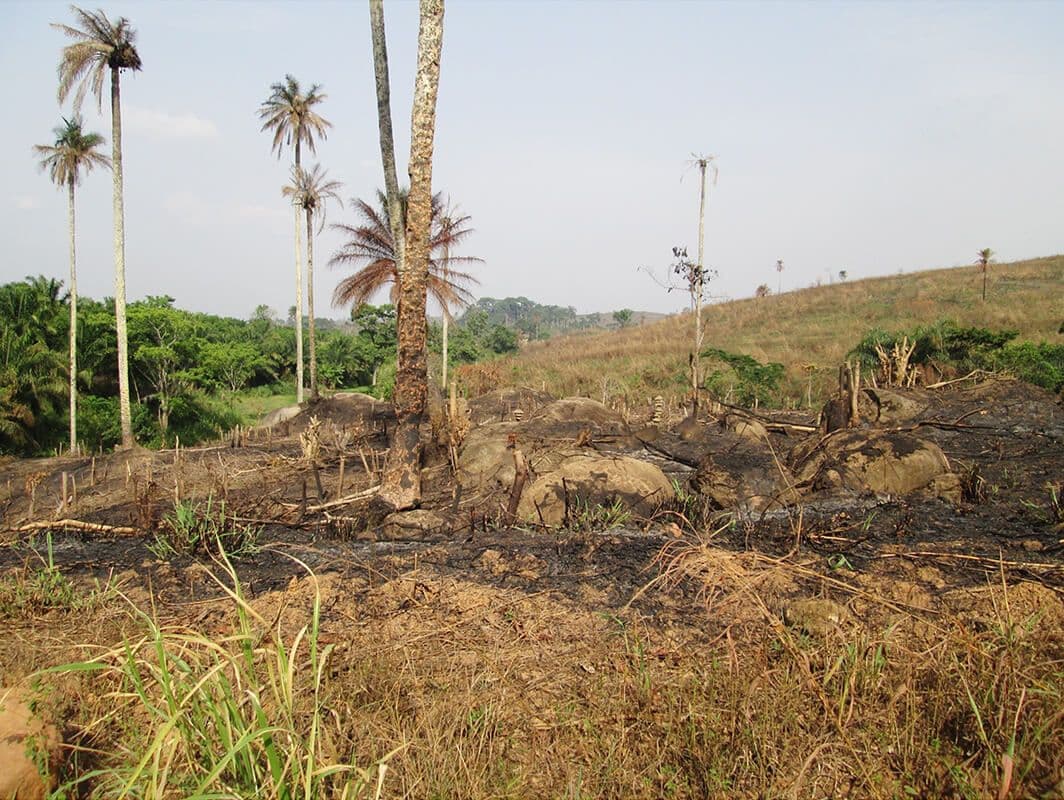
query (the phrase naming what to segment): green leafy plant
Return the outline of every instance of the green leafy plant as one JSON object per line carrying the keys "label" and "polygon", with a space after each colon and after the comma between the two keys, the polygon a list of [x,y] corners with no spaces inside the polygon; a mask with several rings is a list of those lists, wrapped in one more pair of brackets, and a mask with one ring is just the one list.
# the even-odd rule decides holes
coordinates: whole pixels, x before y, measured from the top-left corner
{"label": "green leafy plant", "polygon": [[620,498],[615,498],[611,501],[606,503],[594,503],[578,497],[572,497],[569,502],[568,515],[565,527],[572,531],[593,532],[604,531],[623,526],[629,523],[632,517],[631,511]]}
{"label": "green leafy plant", "polygon": [[42,566],[30,567],[12,572],[0,579],[0,617],[22,616],[53,610],[73,611],[85,605],[89,600],[89,596],[83,596],[74,585],[56,566],[54,561],[52,535],[50,531],[46,534],[46,556],[35,553],[42,562]]}
{"label": "green leafy plant", "polygon": [[781,382],[785,374],[784,365],[777,362],[762,364],[749,355],[730,352],[716,348],[710,348],[702,351],[701,356],[721,365],[706,376],[704,386],[722,397],[733,397],[738,404],[750,406],[768,405],[777,400]]}
{"label": "green leafy plant", "polygon": [[260,529],[255,526],[241,523],[227,513],[224,501],[214,502],[210,495],[203,504],[189,499],[175,503],[173,512],[166,516],[149,549],[159,558],[167,558],[177,555],[194,555],[200,552],[211,554],[227,553],[235,557],[250,555],[256,551]]}

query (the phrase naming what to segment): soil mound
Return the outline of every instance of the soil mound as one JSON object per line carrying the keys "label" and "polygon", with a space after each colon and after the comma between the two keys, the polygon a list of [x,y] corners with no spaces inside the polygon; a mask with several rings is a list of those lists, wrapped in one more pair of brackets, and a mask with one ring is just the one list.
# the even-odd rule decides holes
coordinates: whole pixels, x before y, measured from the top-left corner
{"label": "soil mound", "polygon": [[517,417],[526,418],[534,414],[542,407],[552,402],[555,398],[547,393],[524,387],[506,387],[479,396],[468,401],[469,420],[475,425],[482,425],[494,422],[514,421]]}

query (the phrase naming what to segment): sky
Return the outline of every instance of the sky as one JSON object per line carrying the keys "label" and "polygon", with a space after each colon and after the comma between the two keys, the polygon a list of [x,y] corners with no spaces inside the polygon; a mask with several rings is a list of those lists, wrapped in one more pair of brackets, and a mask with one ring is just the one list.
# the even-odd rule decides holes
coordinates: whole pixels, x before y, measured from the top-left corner
{"label": "sky", "polygon": [[[973,263],[978,250],[990,246],[1001,261],[1064,253],[1064,47],[1064,2],[618,2],[450,0],[446,8],[433,181],[466,215],[474,229],[461,254],[478,256],[476,296],[522,296],[587,312],[620,308],[671,313],[687,306],[683,293],[662,288],[674,245],[697,251],[700,180],[691,155],[714,155],[719,174],[707,189],[704,262],[719,274],[708,290],[713,299],[749,297],[761,283],[785,290],[831,281],[844,269],[851,279]],[[245,318],[261,303],[285,315],[295,296],[293,214],[280,189],[289,179],[290,149],[277,158],[256,114],[271,85],[290,73],[304,84],[319,83],[328,98],[317,108],[334,126],[304,164],[319,163],[344,185],[345,208],[328,207],[326,222],[356,222],[347,198],[372,198],[382,183],[368,12],[365,1],[103,2],[109,17],[127,16],[137,31],[143,71],[122,75],[128,297],[171,294],[179,307]],[[56,103],[56,68],[65,38],[48,23],[72,21],[66,3],[0,1],[8,122],[0,127],[0,284],[40,274],[66,280],[68,269],[66,197],[37,168],[32,145],[53,143],[52,130],[71,109]],[[99,298],[113,294],[111,179],[100,171],[86,175],[77,193],[79,292]],[[385,5],[399,178],[405,179],[417,38],[417,4],[387,0]],[[326,266],[343,239],[328,226],[316,240],[315,298],[317,315],[342,319],[350,310],[331,306],[331,293],[348,268]],[[102,117],[90,97],[83,108],[87,128],[111,138],[107,89]]]}

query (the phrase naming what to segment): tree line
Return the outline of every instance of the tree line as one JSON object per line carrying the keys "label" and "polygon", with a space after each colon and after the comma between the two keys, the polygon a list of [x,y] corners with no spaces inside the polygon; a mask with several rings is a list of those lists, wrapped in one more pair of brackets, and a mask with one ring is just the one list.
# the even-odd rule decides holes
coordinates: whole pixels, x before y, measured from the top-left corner
{"label": "tree line", "polygon": [[[150,446],[168,446],[179,440],[187,444],[216,437],[242,421],[232,402],[235,393],[291,394],[297,370],[296,327],[262,304],[245,320],[183,310],[168,296],[155,296],[128,304],[127,317],[130,369],[131,423],[137,441]],[[67,446],[70,415],[69,319],[75,296],[54,279],[38,277],[0,286],[0,453],[26,455],[49,453]],[[77,390],[78,446],[90,451],[110,448],[122,442],[113,299],[80,298],[75,306],[78,366],[73,376]],[[393,305],[359,304],[345,324],[319,319],[317,376],[323,390],[356,389],[388,399],[394,383],[396,350],[396,312]],[[454,327],[449,357],[452,364],[472,362],[516,349],[516,332],[498,326],[474,324]],[[432,321],[428,334],[431,351],[438,354],[442,348],[441,323]]]}

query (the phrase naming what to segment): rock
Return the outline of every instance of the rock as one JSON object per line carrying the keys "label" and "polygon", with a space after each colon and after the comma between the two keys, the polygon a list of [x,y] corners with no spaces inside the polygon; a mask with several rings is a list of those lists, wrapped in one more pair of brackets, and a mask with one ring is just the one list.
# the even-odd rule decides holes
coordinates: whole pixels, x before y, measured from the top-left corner
{"label": "rock", "polygon": [[566,487],[569,493],[570,509],[598,505],[609,505],[619,500],[635,513],[646,516],[654,512],[661,504],[674,498],[675,494],[672,484],[657,466],[631,457],[609,457],[577,455],[568,459],[554,471],[540,477],[525,488],[518,510],[518,516],[527,521],[558,527],[565,523]]}
{"label": "rock", "polygon": [[528,434],[546,438],[568,438],[575,439],[590,435],[595,438],[607,437],[628,437],[631,432],[619,413],[594,400],[578,397],[557,400],[544,406],[524,421],[523,430]]}
{"label": "rock", "polygon": [[954,502],[960,500],[960,485],[941,449],[935,444],[906,433],[855,429],[837,433],[825,439],[812,439],[798,446],[792,453],[792,462],[798,486],[811,486],[815,490],[844,487],[852,490],[902,496],[921,490]]}
{"label": "rock", "polygon": [[801,499],[799,493],[793,489],[793,479],[786,467],[775,463],[770,454],[749,449],[741,451],[735,450],[704,456],[690,483],[692,490],[709,497],[718,509],[753,513],[759,513],[765,510],[793,505]]}
{"label": "rock", "polygon": [[390,513],[383,521],[378,532],[378,539],[384,541],[436,541],[449,538],[453,527],[451,520],[443,514],[425,509]]}
{"label": "rock", "polygon": [[760,421],[734,414],[729,414],[724,419],[724,424],[726,428],[742,438],[750,439],[754,441],[763,442],[768,441],[769,435],[768,431]]}
{"label": "rock", "polygon": [[60,752],[60,737],[55,726],[40,719],[31,709],[30,697],[18,690],[0,688],[0,797],[4,800],[44,800],[56,786]]}
{"label": "rock", "polygon": [[875,400],[879,407],[878,421],[885,424],[891,425],[910,421],[921,416],[926,409],[926,404],[917,401],[903,392],[890,389],[878,388],[867,388],[863,391]]}
{"label": "rock", "polygon": [[259,426],[265,428],[270,428],[287,421],[298,415],[302,409],[300,405],[291,405],[274,410],[260,420]]}
{"label": "rock", "polygon": [[788,506],[800,501],[800,495],[794,489],[794,479],[787,467],[777,460],[760,439],[744,438],[735,433],[718,433],[708,442],[709,452],[704,453],[690,481],[691,489],[710,498],[718,509],[758,513],[768,509]]}
{"label": "rock", "polygon": [[783,613],[784,621],[790,626],[798,629],[810,635],[822,637],[827,636],[837,629],[848,617],[846,610],[841,606],[833,601],[824,599],[803,599],[792,602],[785,607]]}
{"label": "rock", "polygon": [[510,436],[519,434],[521,429],[517,422],[501,422],[474,427],[466,436],[459,453],[457,478],[464,490],[484,490],[509,489],[514,480],[515,472],[512,450],[507,447]]}

